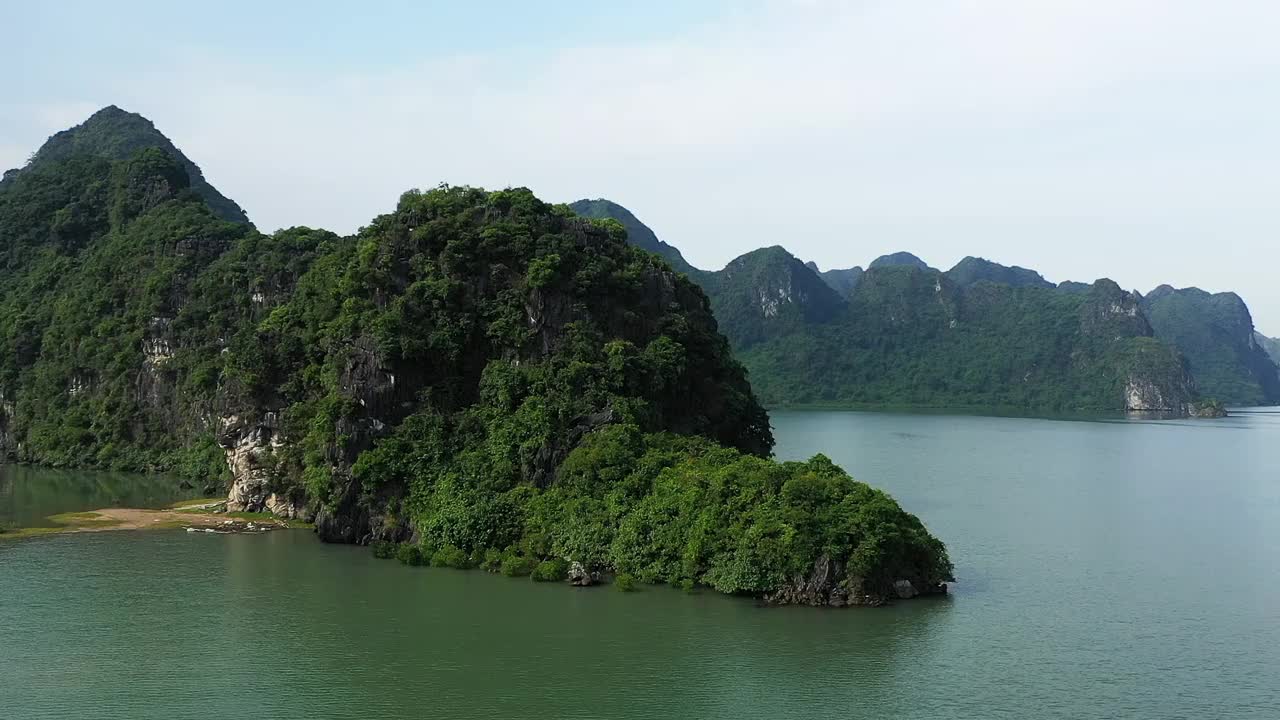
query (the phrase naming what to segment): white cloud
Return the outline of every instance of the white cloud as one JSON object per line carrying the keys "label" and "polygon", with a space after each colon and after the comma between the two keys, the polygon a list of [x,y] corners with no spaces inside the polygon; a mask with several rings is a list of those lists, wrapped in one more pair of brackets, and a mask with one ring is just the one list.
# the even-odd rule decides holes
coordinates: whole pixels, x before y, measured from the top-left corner
{"label": "white cloud", "polygon": [[629,206],[697,264],[714,267],[755,246],[779,243],[826,266],[864,264],[878,253],[909,246],[938,266],[972,253],[1039,268],[1053,278],[1107,275],[1144,288],[1165,280],[1241,290],[1280,333],[1280,293],[1238,264],[1280,228],[1270,211],[1280,142],[1272,138],[1280,97],[1276,74],[1280,61],[1280,5],[1245,0],[1211,3],[1176,0],[975,0],[824,2],[787,2],[689,30],[658,43],[562,48],[552,52],[502,51],[337,76],[279,71],[249,55],[191,57],[180,67],[119,80],[110,100],[150,116],[265,228],[309,223],[347,232],[392,205],[402,189],[436,184],[527,185],[549,200],[606,195]]}

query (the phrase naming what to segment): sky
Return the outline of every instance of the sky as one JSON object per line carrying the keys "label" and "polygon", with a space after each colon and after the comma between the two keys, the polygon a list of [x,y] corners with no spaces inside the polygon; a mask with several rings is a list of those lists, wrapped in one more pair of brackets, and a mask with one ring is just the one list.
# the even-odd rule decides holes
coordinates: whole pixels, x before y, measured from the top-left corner
{"label": "sky", "polygon": [[111,103],[147,116],[265,231],[302,224],[349,233],[393,207],[403,190],[439,185],[526,186],[547,202],[606,197],[626,206],[696,266],[713,269],[754,248],[777,244],[825,269],[865,265],[880,254],[906,249],[944,270],[968,254],[1037,269],[1052,281],[1109,278],[1143,293],[1162,283],[1240,293],[1263,333],[1280,337],[1280,215],[1280,3],[1258,0],[745,0],[733,2],[366,2],[263,3],[83,2],[37,3],[0,0],[6,21],[0,25],[0,168],[19,167],[46,138]]}

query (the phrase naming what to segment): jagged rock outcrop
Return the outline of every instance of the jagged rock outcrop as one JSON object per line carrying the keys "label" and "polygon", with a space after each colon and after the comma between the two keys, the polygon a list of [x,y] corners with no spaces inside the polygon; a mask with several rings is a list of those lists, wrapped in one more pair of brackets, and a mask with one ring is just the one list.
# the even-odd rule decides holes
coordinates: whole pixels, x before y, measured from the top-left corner
{"label": "jagged rock outcrop", "polygon": [[1142,308],[1142,298],[1136,293],[1124,290],[1111,280],[1101,279],[1094,283],[1079,311],[1081,334],[1088,342],[1094,365],[1100,361],[1123,377],[1124,409],[1129,412],[1146,412],[1186,416],[1197,394],[1192,378],[1187,371],[1184,360],[1173,347],[1158,340]]}
{"label": "jagged rock outcrop", "polygon": [[1129,376],[1125,386],[1125,410],[1131,412],[1145,412],[1183,414],[1188,413],[1188,399],[1186,394],[1159,383],[1146,376]]}
{"label": "jagged rock outcrop", "polygon": [[1228,417],[1229,413],[1224,405],[1217,401],[1205,401],[1191,403],[1188,408],[1188,413],[1191,417],[1205,419],[1215,419]]}
{"label": "jagged rock outcrop", "polygon": [[594,571],[589,571],[581,562],[573,561],[570,565],[567,575],[567,580],[571,586],[586,587],[596,584],[599,580],[599,573]]}
{"label": "jagged rock outcrop", "polygon": [[897,599],[909,599],[924,595],[943,595],[947,593],[947,583],[928,578],[900,578],[877,582],[848,575],[846,565],[823,554],[817,559],[808,573],[793,578],[782,587],[763,596],[766,602],[776,604],[840,607],[851,606],[880,606]]}
{"label": "jagged rock outcrop", "polygon": [[803,324],[826,322],[842,312],[845,306],[843,298],[809,267],[778,245],[752,252],[734,259],[721,271],[703,276],[701,281],[711,299],[718,323],[738,348],[744,348]]}
{"label": "jagged rock outcrop", "polygon": [[313,515],[301,493],[281,491],[279,461],[275,453],[285,444],[278,429],[274,413],[268,413],[259,424],[245,424],[239,417],[231,416],[222,420],[223,430],[219,440],[226,453],[226,461],[231,479],[227,494],[226,510],[234,512],[254,512],[269,511],[281,517],[310,520]]}
{"label": "jagged rock outcrop", "polygon": [[1085,335],[1103,340],[1117,340],[1129,337],[1151,337],[1154,333],[1141,308],[1141,297],[1135,293],[1123,290],[1118,284],[1108,279],[1099,279],[1090,289],[1088,301],[1082,306],[1080,314],[1081,330]]}

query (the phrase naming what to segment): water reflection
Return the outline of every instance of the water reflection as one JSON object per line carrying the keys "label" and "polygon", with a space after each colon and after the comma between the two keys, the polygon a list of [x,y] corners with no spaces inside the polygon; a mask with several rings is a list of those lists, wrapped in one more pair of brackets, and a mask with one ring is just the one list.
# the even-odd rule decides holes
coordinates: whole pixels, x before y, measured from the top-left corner
{"label": "water reflection", "polygon": [[0,522],[21,526],[48,526],[46,519],[51,514],[86,511],[107,507],[159,508],[179,500],[195,497],[197,492],[180,487],[180,481],[170,475],[154,474],[147,475],[98,471],[70,471],[23,465],[0,464]]}

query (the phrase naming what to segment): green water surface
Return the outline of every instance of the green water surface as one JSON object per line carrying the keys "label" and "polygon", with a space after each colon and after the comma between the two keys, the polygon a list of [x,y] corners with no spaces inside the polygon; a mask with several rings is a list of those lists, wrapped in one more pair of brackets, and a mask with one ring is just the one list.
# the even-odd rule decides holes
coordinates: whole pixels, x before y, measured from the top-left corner
{"label": "green water surface", "polygon": [[[306,531],[221,536],[167,531],[98,533],[0,541],[0,717],[9,718],[595,718],[1278,718],[1280,706],[1280,415],[1241,414],[1223,421],[1085,422],[956,416],[798,411],[773,414],[780,458],[801,458],[822,451],[862,479],[889,490],[949,544],[959,580],[947,600],[907,602],[883,609],[760,608],[752,600],[653,587],[629,595],[602,588],[580,590],[472,572],[408,567],[373,559],[365,548],[321,545]],[[102,505],[38,491],[48,471],[0,469],[0,515],[17,518]]]}

